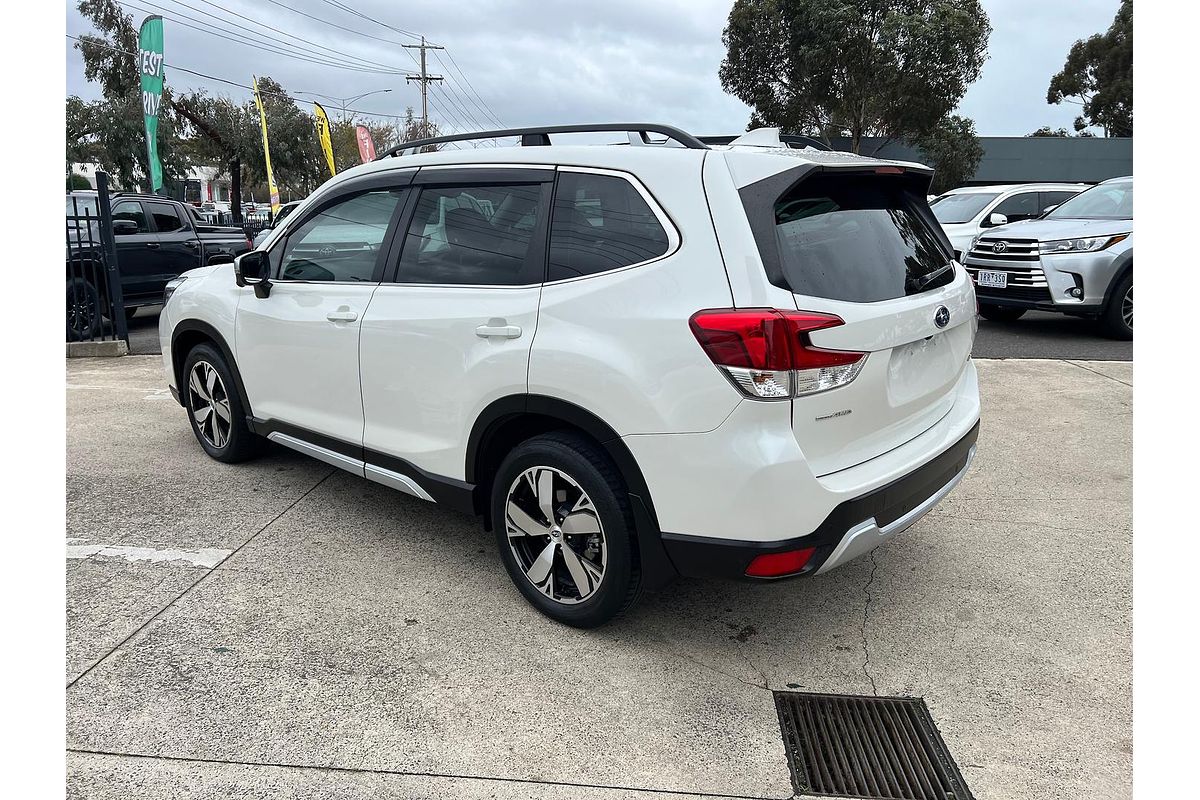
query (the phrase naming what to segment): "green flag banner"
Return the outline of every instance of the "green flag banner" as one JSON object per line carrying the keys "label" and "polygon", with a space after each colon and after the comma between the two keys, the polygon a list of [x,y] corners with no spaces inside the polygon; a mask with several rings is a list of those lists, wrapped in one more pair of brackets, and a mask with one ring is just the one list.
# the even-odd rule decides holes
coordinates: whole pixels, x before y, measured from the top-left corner
{"label": "green flag banner", "polygon": [[146,18],[142,23],[139,34],[139,63],[143,111],[151,186],[151,191],[157,193],[163,186],[162,169],[158,154],[157,141],[158,117],[164,85],[164,42],[162,17],[155,15]]}

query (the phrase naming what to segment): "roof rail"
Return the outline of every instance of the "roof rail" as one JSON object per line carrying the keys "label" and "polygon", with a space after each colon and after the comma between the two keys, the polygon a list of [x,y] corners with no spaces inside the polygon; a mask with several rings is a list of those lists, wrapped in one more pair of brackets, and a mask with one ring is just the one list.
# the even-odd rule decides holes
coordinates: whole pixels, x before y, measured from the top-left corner
{"label": "roof rail", "polygon": [[[778,134],[779,142],[785,146],[810,147],[824,151],[833,151],[831,147],[812,137],[794,134]],[[704,135],[696,137],[702,142],[708,145],[729,145],[745,134],[736,135]]]}
{"label": "roof rail", "polygon": [[653,123],[602,123],[588,124],[545,126],[491,130],[426,138],[408,141],[390,148],[377,156],[375,160],[396,156],[430,145],[493,138],[520,136],[522,146],[546,146],[551,145],[550,134],[605,132],[620,131],[630,133],[630,143],[653,145],[648,134],[655,133],[662,135],[688,149],[709,149],[704,142],[688,133],[672,126]]}

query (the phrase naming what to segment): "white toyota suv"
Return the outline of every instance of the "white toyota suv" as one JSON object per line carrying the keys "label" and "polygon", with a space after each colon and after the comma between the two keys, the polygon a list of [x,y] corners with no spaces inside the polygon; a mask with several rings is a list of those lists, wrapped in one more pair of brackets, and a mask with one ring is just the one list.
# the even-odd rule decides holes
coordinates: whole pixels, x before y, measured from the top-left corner
{"label": "white toyota suv", "polygon": [[[480,515],[496,535],[500,557],[520,592],[543,613],[575,627],[601,624],[677,575],[773,579],[824,572],[863,554],[919,519],[958,483],[973,456],[980,411],[976,373],[969,356],[976,328],[975,293],[925,201],[932,173],[924,166],[783,146],[770,130],[714,148],[673,127],[641,124],[555,127],[464,134],[406,143],[325,183],[257,249],[228,264],[194,270],[172,283],[159,325],[166,376],[205,452],[223,462],[247,460],[268,439],[422,499]],[[517,135],[523,146],[416,153],[426,145]],[[564,145],[559,133],[626,131],[628,146]]]}

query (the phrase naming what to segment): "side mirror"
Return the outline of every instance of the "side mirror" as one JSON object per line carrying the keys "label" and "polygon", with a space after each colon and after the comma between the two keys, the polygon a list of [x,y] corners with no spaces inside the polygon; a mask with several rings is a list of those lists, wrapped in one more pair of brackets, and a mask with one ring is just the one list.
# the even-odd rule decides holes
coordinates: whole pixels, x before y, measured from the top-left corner
{"label": "side mirror", "polygon": [[119,219],[112,222],[113,233],[118,236],[129,235],[133,235],[138,233],[138,225],[134,220]]}
{"label": "side mirror", "polygon": [[235,280],[238,286],[252,286],[258,299],[269,297],[271,284],[269,279],[270,265],[268,254],[264,251],[252,250],[241,255],[234,259],[235,270]]}
{"label": "side mirror", "polygon": [[208,265],[216,265],[234,263],[235,261],[234,257],[230,254],[226,253],[216,253],[208,258]]}
{"label": "side mirror", "polygon": [[1044,217],[1058,207],[1058,203],[1054,205],[1051,205],[1045,208],[1041,216]]}
{"label": "side mirror", "polygon": [[988,227],[993,227],[1007,224],[1009,220],[1005,215],[997,213],[991,213],[988,219]]}

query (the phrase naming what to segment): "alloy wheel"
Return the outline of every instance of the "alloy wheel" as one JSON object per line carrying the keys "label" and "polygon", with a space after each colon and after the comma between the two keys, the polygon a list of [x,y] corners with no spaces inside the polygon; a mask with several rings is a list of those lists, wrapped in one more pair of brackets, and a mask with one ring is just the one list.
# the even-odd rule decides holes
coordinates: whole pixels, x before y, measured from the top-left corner
{"label": "alloy wheel", "polygon": [[223,448],[228,441],[231,427],[232,416],[228,394],[216,369],[208,362],[201,360],[194,363],[189,376],[189,407],[197,429],[206,441],[215,448]]}
{"label": "alloy wheel", "polygon": [[80,338],[90,335],[94,328],[98,312],[88,292],[81,290],[77,285],[68,289],[67,306],[67,322],[70,329]]}
{"label": "alloy wheel", "polygon": [[1124,323],[1131,331],[1133,328],[1133,287],[1131,283],[1122,300],[1121,311]]}
{"label": "alloy wheel", "polygon": [[593,596],[603,582],[608,555],[604,532],[596,509],[587,493],[566,473],[552,467],[538,466],[523,471],[511,485],[507,496],[505,522],[509,546],[519,568],[537,590],[559,604],[577,604]]}

